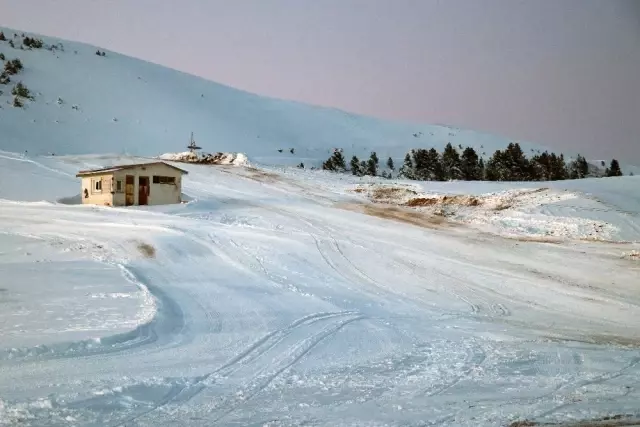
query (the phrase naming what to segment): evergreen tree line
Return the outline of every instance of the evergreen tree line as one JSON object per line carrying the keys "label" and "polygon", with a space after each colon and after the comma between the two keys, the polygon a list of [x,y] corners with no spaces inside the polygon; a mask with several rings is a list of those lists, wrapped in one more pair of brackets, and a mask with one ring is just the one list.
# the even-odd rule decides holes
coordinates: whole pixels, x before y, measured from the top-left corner
{"label": "evergreen tree line", "polygon": [[[353,175],[359,176],[363,176],[367,175],[372,176],[377,176],[379,171],[379,159],[377,156],[376,152],[372,152],[369,159],[360,161],[355,154],[350,161],[349,165],[349,169]],[[339,172],[343,172],[347,171],[346,162],[342,153],[340,150],[336,150],[329,159],[322,164],[322,169]],[[390,157],[387,162],[387,167],[392,171],[394,170],[393,161]],[[381,176],[391,178],[391,174],[386,171],[383,171]]]}
{"label": "evergreen tree line", "polygon": [[[580,179],[590,176],[589,166],[585,158],[579,154],[574,160],[567,162],[562,154],[544,152],[535,154],[529,158],[525,155],[518,143],[510,143],[506,149],[496,151],[490,159],[485,163],[472,147],[464,148],[461,153],[449,143],[441,153],[434,148],[428,149],[413,149],[405,155],[403,164],[398,173],[398,178],[439,181],[455,180],[520,181],[548,181],[570,179]],[[322,166],[324,170],[343,172],[350,170],[353,175],[362,176],[366,175],[377,176],[379,169],[379,160],[376,153],[372,152],[369,160],[361,160],[356,156],[352,157],[348,170],[341,150],[336,150]],[[623,175],[618,161],[614,158],[605,172],[606,177]],[[391,178],[394,170],[393,160],[389,157],[386,170],[381,173],[383,177]]]}

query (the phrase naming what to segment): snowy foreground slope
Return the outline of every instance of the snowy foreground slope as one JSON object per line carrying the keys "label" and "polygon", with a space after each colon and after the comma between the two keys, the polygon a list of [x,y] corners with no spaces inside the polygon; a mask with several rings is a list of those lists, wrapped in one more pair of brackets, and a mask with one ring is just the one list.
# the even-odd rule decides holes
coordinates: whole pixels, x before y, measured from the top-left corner
{"label": "snowy foreground slope", "polygon": [[[104,164],[141,161],[130,157],[88,156],[24,157],[3,151],[0,160],[0,425],[60,426],[285,425],[348,426],[498,426],[525,419],[548,424],[612,416],[640,416],[640,264],[634,254],[640,240],[640,178],[585,180],[549,184],[423,183],[380,181],[295,169],[187,165],[184,191],[189,203],[151,208],[110,208],[73,205],[80,184],[74,176],[76,170]],[[413,208],[403,207],[410,199],[438,199]]]}
{"label": "snowy foreground slope", "polygon": [[[456,146],[471,146],[490,157],[496,149],[504,149],[510,141],[504,138],[472,131],[443,126],[397,123],[360,116],[336,110],[258,96],[140,60],[109,52],[104,57],[96,55],[96,47],[39,35],[48,46],[62,44],[64,50],[10,48],[8,42],[13,39],[16,47],[20,47],[22,32],[0,27],[9,40],[0,43],[0,51],[8,60],[20,58],[25,69],[11,78],[12,84],[1,87],[0,106],[1,149],[14,152],[28,151],[31,155],[56,154],[127,153],[148,156],[184,150],[192,130],[198,143],[207,152],[243,152],[255,161],[269,164],[318,166],[330,156],[333,148],[343,148],[346,156],[356,155],[366,159],[373,150],[384,160],[391,155],[399,165],[408,149],[434,147],[440,150],[449,142]],[[23,81],[35,96],[22,108],[12,107],[11,87],[19,81]],[[520,142],[525,153],[544,148],[538,145]],[[623,172],[632,172],[623,163]],[[564,153],[571,157],[577,153]]]}

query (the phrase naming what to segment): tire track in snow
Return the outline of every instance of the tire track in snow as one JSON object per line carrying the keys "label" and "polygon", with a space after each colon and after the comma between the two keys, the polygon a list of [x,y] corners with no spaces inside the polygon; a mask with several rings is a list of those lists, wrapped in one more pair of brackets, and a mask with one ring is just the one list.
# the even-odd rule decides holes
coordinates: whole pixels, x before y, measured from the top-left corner
{"label": "tire track in snow", "polygon": [[185,330],[184,314],[181,308],[170,296],[160,289],[142,281],[133,267],[118,263],[104,262],[119,268],[124,278],[142,291],[149,300],[153,300],[156,306],[155,312],[151,318],[146,322],[129,331],[100,338],[100,340],[87,340],[57,343],[49,346],[40,346],[18,349],[10,349],[0,353],[0,361],[6,360],[17,361],[27,359],[34,359],[40,362],[51,360],[100,356],[134,350],[159,342],[164,346],[178,340]]}
{"label": "tire track in snow", "polygon": [[[329,229],[314,222],[309,219],[294,215],[282,210],[270,209],[271,211],[294,219],[307,225],[312,231],[306,231],[314,239],[317,250],[327,265],[350,283],[359,282],[364,282],[386,292],[395,293],[378,281],[372,278],[361,269],[355,265],[353,261],[345,255],[338,242]],[[353,272],[353,274],[347,274],[344,270],[339,268],[329,255],[329,253],[335,253],[340,259],[344,260],[347,266],[347,272]],[[323,249],[321,241],[312,230],[327,237],[329,241],[329,250]]]}
{"label": "tire track in snow", "polygon": [[[476,302],[472,299],[467,296],[455,291],[453,287],[447,286],[438,285],[438,288],[443,292],[450,295],[466,304],[469,308],[471,315],[479,315],[481,311],[481,306]],[[416,273],[415,269],[419,267],[413,263],[409,261],[402,261],[396,261],[406,266],[410,267],[413,274],[428,283],[432,283],[434,281],[428,279],[424,275]],[[449,275],[444,275],[449,279],[459,284],[462,284],[460,280],[453,277]]]}
{"label": "tire track in snow", "polygon": [[[349,324],[366,317],[354,311],[344,311],[342,312],[321,312],[308,315],[296,320],[284,328],[275,330],[266,334],[221,366],[210,373],[194,378],[193,382],[174,388],[161,400],[150,408],[125,420],[113,425],[113,427],[124,427],[128,424],[152,413],[173,402],[183,404],[192,399],[210,386],[209,381],[215,377],[228,377],[243,367],[249,365],[266,353],[275,348],[287,337],[299,328],[312,325],[320,321],[347,316],[345,320],[327,326],[319,332],[310,335],[295,344],[292,350],[286,352],[275,364],[282,363],[284,365],[275,367],[273,362],[262,369],[251,379],[249,398],[254,396],[269,385],[273,380],[303,357],[322,341],[328,338]],[[218,417],[215,422],[232,412],[240,404],[236,403],[231,409]],[[270,367],[272,371],[261,377],[260,373],[269,370]],[[225,402],[232,400],[228,397]]]}
{"label": "tire track in snow", "polygon": [[226,238],[231,245],[225,245],[220,238],[211,232],[208,232],[205,238],[172,226],[172,229],[181,233],[185,237],[197,243],[206,248],[229,265],[256,278],[264,279],[271,284],[279,289],[285,289],[303,295],[310,295],[299,288],[294,284],[281,279],[268,271],[263,262],[256,256],[250,253],[231,238]]}
{"label": "tire track in snow", "polygon": [[[311,231],[306,231],[315,241],[316,248],[327,265],[350,283],[363,282],[381,290],[413,300],[420,299],[415,296],[408,297],[382,284],[368,275],[354,264],[346,255],[329,229],[316,223],[310,219],[295,215],[285,210],[268,207],[263,208],[305,224],[317,233]],[[510,316],[511,312],[503,303],[491,301],[481,296],[478,290],[452,275],[438,271],[438,274],[448,278],[450,282],[455,283],[461,288],[462,292],[457,292],[451,287],[439,286],[444,292],[463,302],[469,306],[472,315],[480,315],[483,307],[487,307],[492,315],[501,317]],[[334,253],[347,264],[347,271],[339,267],[329,254]],[[331,243],[326,245],[318,238],[316,233],[326,236]],[[424,276],[413,273],[428,283],[432,282]],[[325,245],[330,249],[324,249]],[[349,274],[350,270],[354,274]]]}
{"label": "tire track in snow", "polygon": [[[575,390],[585,386],[602,384],[625,375],[626,372],[640,365],[640,355],[632,358],[630,362],[627,365],[616,371],[604,373],[588,380],[565,383],[553,390],[553,391],[535,399],[536,403],[544,401],[544,399],[556,394],[566,389]],[[540,414],[535,415],[535,418],[544,418],[566,407],[573,405],[576,402],[566,402],[568,403],[563,403]]]}
{"label": "tire track in snow", "polygon": [[462,381],[468,378],[472,372],[482,366],[487,359],[486,352],[477,344],[473,343],[469,349],[468,347],[463,364],[452,380],[446,383],[424,391],[423,396],[428,397],[432,397],[440,395],[455,386]]}
{"label": "tire track in snow", "polygon": [[[244,387],[241,391],[243,397],[240,402],[236,401],[230,403],[231,408],[227,410],[212,421],[216,422],[219,421],[235,411],[240,406],[250,400],[267,387],[273,381],[285,371],[294,365],[323,341],[334,335],[346,326],[354,322],[367,318],[361,315],[357,315],[346,319],[335,324],[328,325],[320,331],[311,335],[299,342],[281,358],[275,363],[269,366],[267,374],[261,375],[256,375],[250,382],[248,387]],[[228,407],[227,400],[223,405]],[[265,368],[262,372],[267,371]]]}

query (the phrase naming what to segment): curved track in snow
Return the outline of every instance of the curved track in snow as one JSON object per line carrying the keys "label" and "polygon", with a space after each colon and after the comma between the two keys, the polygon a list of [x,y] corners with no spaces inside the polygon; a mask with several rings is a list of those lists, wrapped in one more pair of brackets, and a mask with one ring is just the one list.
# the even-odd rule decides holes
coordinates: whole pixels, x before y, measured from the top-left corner
{"label": "curved track in snow", "polygon": [[[640,321],[640,297],[630,284],[637,280],[637,271],[609,253],[606,244],[587,243],[560,245],[515,242],[466,230],[425,229],[335,208],[330,204],[338,195],[284,179],[267,182],[247,178],[247,170],[192,167],[187,191],[195,200],[185,205],[134,209],[69,206],[41,203],[0,202],[0,232],[36,236],[47,251],[67,251],[76,257],[122,267],[124,284],[153,294],[155,315],[127,333],[106,336],[89,347],[79,342],[50,347],[46,354],[16,351],[13,358],[0,358],[0,424],[108,426],[231,425],[500,425],[523,417],[551,422],[614,413],[633,413],[640,398],[640,353],[633,345],[625,348],[611,343],[637,344]],[[151,257],[137,250],[140,242],[155,248]]]}

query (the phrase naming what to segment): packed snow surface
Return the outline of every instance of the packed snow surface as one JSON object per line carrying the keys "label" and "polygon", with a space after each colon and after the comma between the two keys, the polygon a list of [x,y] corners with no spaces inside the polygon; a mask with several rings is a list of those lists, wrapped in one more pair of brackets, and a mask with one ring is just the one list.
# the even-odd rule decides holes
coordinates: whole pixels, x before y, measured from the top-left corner
{"label": "packed snow surface", "polygon": [[0,197],[0,425],[60,426],[363,425],[495,426],[526,419],[542,422],[562,422],[616,415],[640,415],[640,309],[638,249],[640,218],[640,181],[633,177],[553,183],[418,183],[354,177],[294,168],[215,166],[175,163],[188,170],[183,189],[190,201],[179,205],[119,208],[77,205],[80,184],[74,175],[79,169],[146,160],[105,155],[30,157],[5,152],[0,155],[0,182]]}

